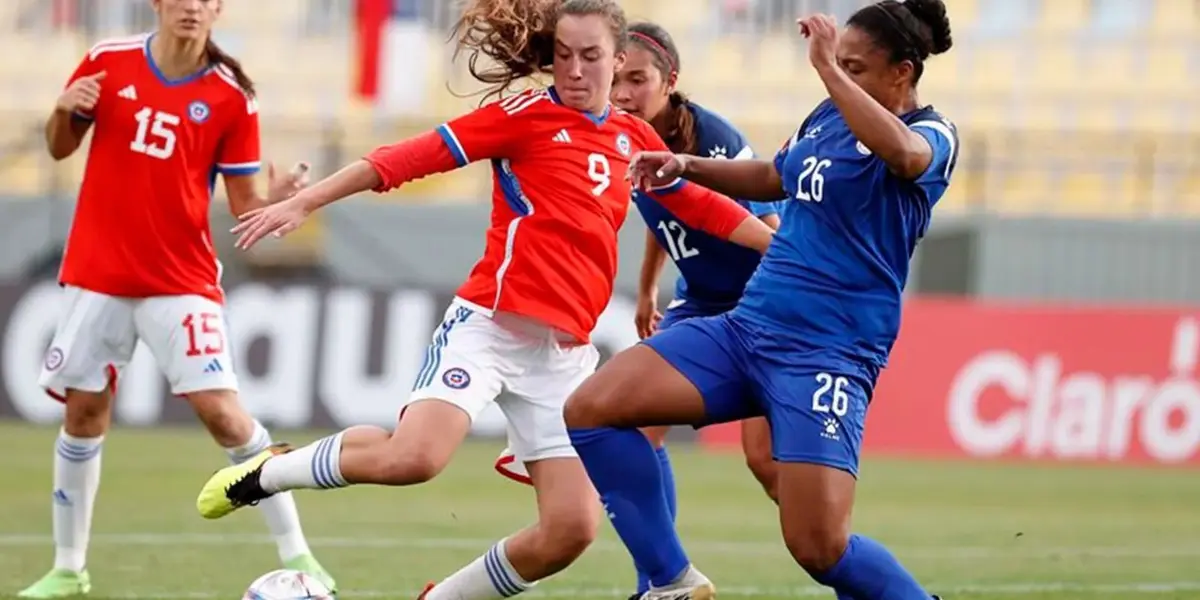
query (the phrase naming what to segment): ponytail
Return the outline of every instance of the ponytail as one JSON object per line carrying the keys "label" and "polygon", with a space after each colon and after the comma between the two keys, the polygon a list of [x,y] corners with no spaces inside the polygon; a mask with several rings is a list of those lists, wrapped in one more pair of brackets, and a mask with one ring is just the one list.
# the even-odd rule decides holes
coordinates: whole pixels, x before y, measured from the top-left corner
{"label": "ponytail", "polygon": [[669,132],[664,139],[671,151],[677,154],[695,154],[698,145],[696,136],[694,115],[689,108],[690,101],[684,92],[674,91],[669,95],[669,102],[672,112],[673,120]]}
{"label": "ponytail", "polygon": [[[469,52],[468,69],[473,78],[487,85],[483,101],[502,95],[518,80],[539,73],[549,73],[553,60],[556,14],[555,3],[535,0],[476,0],[469,4],[452,29],[451,36],[457,39],[455,58],[464,50]],[[482,66],[480,61],[493,62],[494,66]]]}
{"label": "ponytail", "polygon": [[255,97],[255,88],[253,82],[246,73],[240,62],[222,50],[210,37],[206,42],[205,47],[205,54],[207,59],[210,64],[225,67],[231,72],[238,85],[249,97]]}
{"label": "ponytail", "polygon": [[[625,14],[616,0],[471,0],[453,28],[450,36],[457,41],[455,58],[464,50],[469,53],[468,69],[472,77],[487,86],[483,100],[503,95],[516,81],[533,75],[551,73],[554,59],[555,29],[559,18],[565,15],[599,15],[606,19],[614,39],[616,51],[622,51],[627,37]],[[485,67],[481,62],[495,64]]]}

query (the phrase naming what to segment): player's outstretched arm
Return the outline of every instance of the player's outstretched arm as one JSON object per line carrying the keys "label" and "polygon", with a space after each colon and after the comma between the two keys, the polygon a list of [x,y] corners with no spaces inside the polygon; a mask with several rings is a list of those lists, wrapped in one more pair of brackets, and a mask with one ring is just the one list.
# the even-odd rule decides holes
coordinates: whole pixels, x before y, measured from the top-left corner
{"label": "player's outstretched arm", "polygon": [[396,144],[378,148],[366,157],[347,166],[310,187],[300,191],[286,201],[250,211],[240,216],[241,221],[231,232],[240,236],[235,246],[247,250],[265,236],[281,237],[297,229],[312,212],[341,199],[369,190],[382,192],[428,175],[452,170],[460,166],[440,135],[432,131]]}
{"label": "player's outstretched arm", "polygon": [[846,74],[836,62],[833,49],[837,34],[836,26],[829,17],[819,15],[798,21],[802,34],[810,39],[810,59],[827,90],[833,103],[858,141],[883,161],[894,174],[906,179],[915,180],[929,168],[934,156],[933,148],[925,137],[909,128],[901,119],[871,97]]}
{"label": "player's outstretched arm", "polygon": [[757,202],[770,202],[777,201],[788,195],[783,189],[782,181],[772,161],[757,159],[735,161],[696,157],[688,157],[683,175],[684,178],[702,186],[729,196]]}
{"label": "player's outstretched arm", "polygon": [[[774,235],[774,230],[739,204],[728,197],[690,182],[679,181],[665,188],[647,191],[650,195],[687,225],[733,243],[765,253]],[[724,161],[729,163],[750,161]]]}
{"label": "player's outstretched arm", "polygon": [[657,151],[638,153],[630,167],[630,176],[639,190],[663,186],[680,177],[726,196],[757,202],[777,201],[787,196],[775,166],[771,161],[756,159],[745,159],[733,160],[708,158]]}
{"label": "player's outstretched arm", "polygon": [[268,163],[268,192],[266,198],[259,195],[254,174],[234,174],[226,173],[223,177],[231,214],[238,217],[249,212],[290,198],[307,185],[309,166],[306,162],[298,162],[286,175],[278,176],[273,164]]}
{"label": "player's outstretched arm", "polygon": [[396,188],[403,184],[432,174],[449,171],[459,167],[449,149],[436,132],[428,132],[398,143],[379,147],[364,158],[349,165],[300,193],[296,197],[303,201],[304,208],[310,213],[335,201],[369,190],[381,192]]}

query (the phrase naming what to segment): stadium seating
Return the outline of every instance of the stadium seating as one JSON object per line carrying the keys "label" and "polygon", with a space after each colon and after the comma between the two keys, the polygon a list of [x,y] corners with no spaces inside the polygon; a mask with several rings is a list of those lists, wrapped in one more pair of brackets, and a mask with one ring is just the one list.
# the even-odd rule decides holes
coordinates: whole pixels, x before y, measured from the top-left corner
{"label": "stadium seating", "polygon": [[[930,61],[921,94],[956,121],[963,138],[957,181],[945,203],[946,209],[1092,216],[1200,214],[1200,84],[1200,9],[1194,0],[1140,0],[1125,7],[1131,14],[1101,15],[1091,0],[947,0],[955,30],[956,50]],[[344,8],[328,34],[312,33],[309,1],[301,0],[228,3],[220,31],[221,42],[242,59],[260,84],[265,153],[284,163],[298,158],[345,160],[379,144],[427,127],[471,107],[479,99],[457,97],[448,90],[472,91],[461,64],[451,64],[445,40],[445,10],[429,16],[428,55],[436,58],[414,76],[413,86],[424,91],[424,107],[414,114],[388,118],[351,92],[357,68],[349,14]],[[802,13],[819,4],[845,16],[865,0],[741,0],[625,0],[630,17],[654,19],[673,31],[684,59],[682,89],[745,128],[760,152],[768,152],[789,135],[805,112],[823,96],[823,88],[808,67],[806,49],[791,26],[792,12]],[[9,83],[0,87],[0,151],[0,186],[23,196],[44,193],[52,182],[68,190],[78,182],[81,160],[49,167],[35,145],[18,143],[44,114],[62,82],[90,41],[71,29],[17,28],[19,3],[0,3],[0,53],[9,56],[38,55],[38,61],[2,61],[0,79]],[[385,197],[390,200],[482,202],[491,183],[486,168],[474,168],[446,177],[419,182]]]}

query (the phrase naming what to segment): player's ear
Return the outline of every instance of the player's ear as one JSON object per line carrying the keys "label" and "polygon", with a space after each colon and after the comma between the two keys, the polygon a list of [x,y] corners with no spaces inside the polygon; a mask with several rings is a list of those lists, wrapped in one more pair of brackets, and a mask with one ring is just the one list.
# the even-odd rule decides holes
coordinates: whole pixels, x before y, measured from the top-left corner
{"label": "player's ear", "polygon": [[678,73],[673,71],[668,74],[666,81],[667,92],[671,93],[675,92],[678,81]]}
{"label": "player's ear", "polygon": [[615,53],[614,68],[614,73],[621,71],[626,61],[627,56],[626,51],[622,50]]}
{"label": "player's ear", "polygon": [[894,65],[893,72],[895,75],[895,83],[899,85],[905,82],[911,82],[915,74],[915,66],[911,60],[902,60]]}

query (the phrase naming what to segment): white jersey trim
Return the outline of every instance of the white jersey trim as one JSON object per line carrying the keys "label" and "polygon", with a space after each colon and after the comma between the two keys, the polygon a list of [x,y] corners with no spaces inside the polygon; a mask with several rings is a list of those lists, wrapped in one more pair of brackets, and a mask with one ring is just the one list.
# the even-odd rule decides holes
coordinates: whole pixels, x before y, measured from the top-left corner
{"label": "white jersey trim", "polygon": [[549,91],[546,88],[541,90],[529,90],[505,99],[499,101],[500,108],[505,111],[507,115],[511,116],[526,109],[540,101],[550,99]]}
{"label": "white jersey trim", "polygon": [[943,175],[943,177],[948,179],[951,170],[954,164],[954,160],[956,149],[956,139],[954,134],[949,127],[943,122],[931,120],[925,120],[913,123],[909,128],[912,129],[923,127],[931,129],[939,133],[945,137],[949,146],[949,151]]}
{"label": "white jersey trim", "polygon": [[[492,310],[498,309],[503,289],[503,278],[511,264],[514,254],[515,240],[521,221],[535,213],[534,205],[524,193],[520,191],[519,199],[527,210],[526,214],[518,216],[509,223],[506,235],[504,257],[496,273],[496,290]],[[509,159],[502,159],[499,166],[502,171],[510,177],[514,177]]]}
{"label": "white jersey trim", "polygon": [[255,169],[261,167],[261,161],[251,161],[253,162],[231,163],[217,163],[216,167],[223,169],[241,170],[246,169]]}
{"label": "white jersey trim", "polygon": [[140,34],[142,35],[110,39],[101,41],[95,45],[89,50],[88,55],[89,60],[94,60],[101,55],[107,52],[117,52],[133,50],[142,50],[145,46],[149,34]]}

